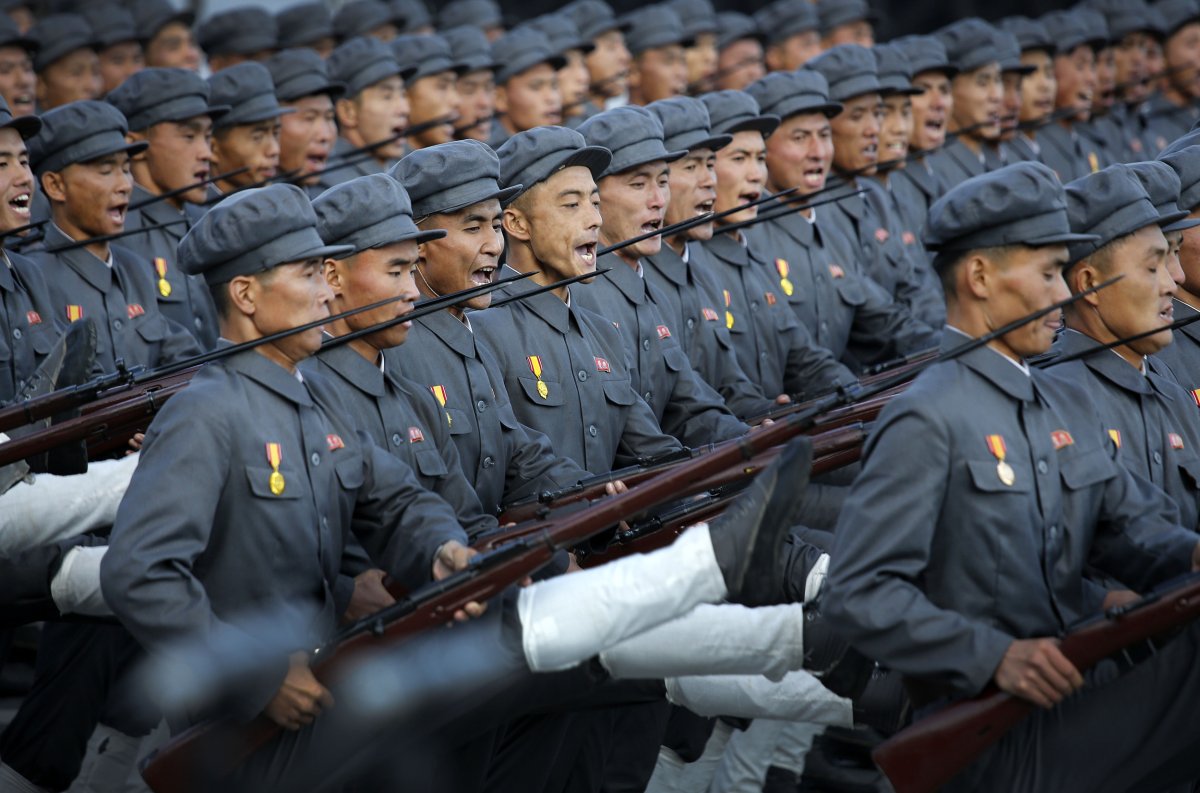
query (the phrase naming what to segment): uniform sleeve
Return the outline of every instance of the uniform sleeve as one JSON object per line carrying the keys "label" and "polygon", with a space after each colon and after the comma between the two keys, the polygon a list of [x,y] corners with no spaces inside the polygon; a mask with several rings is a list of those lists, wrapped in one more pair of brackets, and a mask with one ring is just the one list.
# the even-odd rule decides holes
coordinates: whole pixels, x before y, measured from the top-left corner
{"label": "uniform sleeve", "polygon": [[916,405],[894,401],[885,410],[878,430],[867,443],[864,467],[848,497],[836,530],[824,608],[832,626],[862,653],[903,674],[932,679],[950,685],[958,694],[975,695],[989,682],[1014,637],[931,602],[919,586],[935,551],[939,518],[949,477],[950,451],[947,427]]}
{"label": "uniform sleeve", "polygon": [[485,512],[476,491],[464,474],[457,448],[450,435],[439,406],[429,390],[415,387],[414,391],[418,409],[434,434],[438,452],[446,463],[447,474],[438,478],[433,491],[455,508],[460,524],[470,538],[497,527],[498,523],[495,517]]}
{"label": "uniform sleeve", "polygon": [[910,311],[891,299],[880,289],[864,288],[864,302],[856,309],[851,329],[849,342],[859,354],[864,363],[879,363],[937,347],[940,340],[940,333],[914,317]]}
{"label": "uniform sleeve", "polygon": [[[651,407],[631,386],[629,392],[634,401],[625,410],[625,422],[614,458],[613,468],[620,468],[637,464],[643,459],[671,453],[682,447],[677,439],[664,433]],[[621,349],[623,353],[623,364],[626,371],[632,372],[635,366],[631,352],[620,340],[620,334],[613,328],[612,333],[617,339],[616,343],[609,345],[610,349]]]}
{"label": "uniform sleeve", "polygon": [[806,400],[827,392],[839,385],[854,383],[858,380],[848,368],[836,360],[831,351],[818,345],[806,326],[796,320],[779,329],[780,342],[787,346],[786,368],[784,374],[784,389],[795,399]]}
{"label": "uniform sleeve", "polygon": [[162,319],[166,326],[166,333],[161,343],[160,354],[156,365],[160,366],[179,362],[199,355],[202,351],[194,336],[181,325],[163,314]]}
{"label": "uniform sleeve", "polygon": [[519,422],[504,391],[500,388],[497,392],[496,408],[499,412],[500,422],[503,426],[502,439],[505,446],[506,467],[504,492],[505,502],[510,503],[535,495],[545,490],[557,489],[574,484],[591,475],[573,460],[555,455],[547,436]]}
{"label": "uniform sleeve", "polygon": [[734,416],[716,391],[699,377],[682,348],[669,336],[664,342],[664,352],[669,365],[673,358],[678,369],[673,388],[666,406],[661,424],[664,432],[674,437],[686,446],[696,446],[742,436],[749,431],[749,427]]}

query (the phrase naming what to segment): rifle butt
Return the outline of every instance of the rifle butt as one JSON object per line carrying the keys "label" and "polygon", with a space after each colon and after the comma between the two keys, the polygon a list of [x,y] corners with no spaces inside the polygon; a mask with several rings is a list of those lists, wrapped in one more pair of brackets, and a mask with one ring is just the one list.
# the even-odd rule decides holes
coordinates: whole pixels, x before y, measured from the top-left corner
{"label": "rifle butt", "polygon": [[248,723],[236,723],[225,720],[205,722],[194,726],[174,736],[165,744],[141,761],[139,771],[147,786],[155,793],[209,793],[228,783],[229,776],[248,758],[271,740],[280,730],[275,724],[261,716]]}

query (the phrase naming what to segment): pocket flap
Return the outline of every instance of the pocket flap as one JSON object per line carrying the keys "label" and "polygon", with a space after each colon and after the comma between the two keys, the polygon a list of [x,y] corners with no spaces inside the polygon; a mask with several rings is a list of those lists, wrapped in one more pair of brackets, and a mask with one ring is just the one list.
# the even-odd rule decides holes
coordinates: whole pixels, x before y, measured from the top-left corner
{"label": "pocket flap", "polygon": [[629,406],[635,404],[637,398],[636,394],[632,391],[630,379],[614,379],[603,381],[603,386],[606,398],[611,402],[618,405]]}
{"label": "pocket flap", "polygon": [[[535,404],[546,406],[561,406],[564,402],[564,394],[562,386],[559,382],[544,379],[540,381],[531,377],[519,377],[522,388],[529,401]],[[537,385],[541,382],[542,386]]]}
{"label": "pocket flap", "polygon": [[970,473],[972,481],[976,488],[984,492],[1028,492],[1032,485],[1032,471],[1028,467],[1018,464],[1009,463],[1014,475],[1013,484],[1007,485],[1000,477],[997,460],[970,460],[966,463]]}
{"label": "pocket flap", "polygon": [[302,490],[297,481],[301,474],[293,469],[281,467],[280,472],[284,486],[282,492],[277,494],[272,492],[271,483],[273,469],[268,466],[255,466],[245,465],[248,486],[253,495],[261,498],[286,500],[299,498]]}

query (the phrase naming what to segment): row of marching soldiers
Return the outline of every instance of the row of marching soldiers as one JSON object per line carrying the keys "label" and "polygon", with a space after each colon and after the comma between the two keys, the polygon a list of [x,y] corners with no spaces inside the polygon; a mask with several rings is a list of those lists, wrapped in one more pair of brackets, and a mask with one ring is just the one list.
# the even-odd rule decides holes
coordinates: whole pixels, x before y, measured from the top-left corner
{"label": "row of marching soldiers", "polygon": [[[192,725],[257,720],[277,731],[265,746],[226,746],[155,788],[622,791],[888,790],[868,750],[915,719],[994,685],[1043,709],[954,780],[952,790],[1189,790],[1196,780],[1195,629],[1127,651],[1106,675],[1076,668],[1053,640],[1076,623],[1194,567],[1200,489],[1200,325],[1166,326],[1200,313],[1200,103],[1200,2],[1099,0],[1037,18],[961,19],[936,32],[874,44],[874,13],[864,2],[779,0],[752,16],[674,0],[618,17],[602,0],[583,0],[511,28],[491,0],[455,0],[432,15],[417,2],[304,3],[274,15],[247,6],[196,21],[159,0],[38,8],[10,2],[0,20],[0,235],[0,402],[9,407],[96,382],[135,393],[165,366],[191,377],[112,444],[78,404],[32,423],[0,412],[0,592],[7,627],[40,622],[35,682],[0,738],[0,791],[143,789],[135,763]],[[855,388],[874,366],[919,366],[973,337],[988,345],[932,367],[868,426],[866,448],[832,464],[803,441],[788,444],[762,472],[706,491],[723,509],[648,548],[608,534],[450,615],[454,630],[425,632],[340,680],[323,673],[313,649],[407,594],[479,570],[523,501],[600,483],[597,503],[649,487],[624,480],[724,441],[752,443],[801,401]],[[988,335],[1072,295],[1075,303],[991,339]],[[407,322],[415,303],[475,289]],[[13,460],[4,447],[19,442],[38,450]]]}

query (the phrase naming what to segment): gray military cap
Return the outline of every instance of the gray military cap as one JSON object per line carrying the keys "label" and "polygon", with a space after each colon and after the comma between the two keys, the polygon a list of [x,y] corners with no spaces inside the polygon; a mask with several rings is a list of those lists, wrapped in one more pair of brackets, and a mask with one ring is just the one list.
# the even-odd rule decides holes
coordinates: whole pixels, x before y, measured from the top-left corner
{"label": "gray military cap", "polygon": [[612,9],[604,0],[576,0],[561,9],[563,13],[567,13],[574,20],[584,39],[593,40],[602,35],[614,30],[628,33],[629,25],[627,20],[617,18]]}
{"label": "gray military cap", "polygon": [[959,69],[960,73],[971,72],[1001,60],[1001,53],[998,47],[994,28],[982,19],[972,17],[957,21],[938,30],[935,34],[945,48],[949,60]]}
{"label": "gray military cap", "polygon": [[295,108],[286,108],[279,105],[270,71],[262,63],[247,61],[218,71],[208,79],[213,104],[231,107],[230,111],[215,119],[214,128],[221,129],[260,122],[294,112]]}
{"label": "gray military cap", "polygon": [[1088,46],[1094,49],[1102,48],[1108,44],[1108,35],[1103,16],[1088,9],[1071,9],[1048,12],[1037,19],[1045,28],[1052,39],[1056,42],[1058,54],[1067,55],[1080,46]]}
{"label": "gray military cap", "polygon": [[495,70],[501,65],[493,58],[491,44],[482,30],[474,26],[464,25],[442,31],[440,35],[450,47],[453,61],[462,65],[466,73],[483,70]]}
{"label": "gray military cap", "polygon": [[492,55],[498,65],[495,74],[495,80],[498,85],[502,85],[512,78],[539,64],[547,63],[556,71],[566,65],[566,61],[562,54],[552,48],[550,41],[543,33],[528,26],[522,26],[509,31],[492,43]]}
{"label": "gray military cap", "polygon": [[710,116],[711,126],[714,133],[731,135],[744,131],[758,131],[765,137],[769,136],[781,123],[779,116],[763,113],[754,98],[748,92],[733,90],[705,93],[701,98]]}
{"label": "gray military cap", "polygon": [[692,39],[701,34],[711,33],[715,34],[718,30],[718,24],[715,10],[710,0],[668,0],[664,4],[675,12],[681,20],[683,25],[683,33],[686,38]]}
{"label": "gray military cap", "polygon": [[854,44],[846,44],[831,48],[810,61],[805,67],[822,73],[829,85],[830,97],[836,101],[843,102],[866,94],[883,92],[879,81],[875,59],[870,49]]}
{"label": "gray military cap", "polygon": [[230,195],[212,208],[187,232],[178,245],[179,266],[186,274],[203,275],[209,285],[225,283],[237,276],[257,274],[281,265],[315,258],[338,257],[354,250],[350,245],[325,245],[317,229],[317,217],[307,196],[301,188],[290,184],[275,184],[265,187],[243,190]]}
{"label": "gray military cap", "polygon": [[1021,51],[1042,50],[1052,55],[1056,52],[1056,43],[1043,23],[1025,16],[1011,16],[1000,20],[999,28],[1016,36]]}
{"label": "gray military cap", "polygon": [[455,62],[451,48],[444,38],[437,34],[411,35],[406,34],[397,37],[390,44],[394,56],[404,71],[406,81],[413,81],[448,71],[454,71],[460,74],[467,70],[465,64]]}
{"label": "gray military cap", "polygon": [[128,10],[114,3],[106,2],[98,2],[81,6],[80,13],[88,22],[92,29],[95,44],[98,49],[105,49],[117,44],[139,40],[134,18]]}
{"label": "gray military cap", "polygon": [[884,95],[916,95],[924,93],[923,89],[914,87],[912,83],[912,68],[902,48],[891,44],[882,44],[872,48],[875,59],[880,84]]}
{"label": "gray military cap", "polygon": [[1015,35],[1007,31],[993,27],[993,33],[995,40],[995,45],[1000,57],[999,60],[1002,72],[1015,72],[1023,75],[1032,73],[1036,70],[1035,66],[1023,64],[1021,60],[1022,49],[1019,41]]}
{"label": "gray military cap", "polygon": [[1160,35],[1164,33],[1154,15],[1150,13],[1149,6],[1142,0],[1087,0],[1085,6],[1103,15],[1107,24],[1110,37],[1113,42],[1118,42],[1131,33],[1144,32]]}
{"label": "gray military cap", "polygon": [[711,122],[707,108],[701,100],[691,97],[679,96],[653,102],[645,108],[657,117],[663,128],[663,145],[669,150],[685,150],[706,149],[717,151],[732,142],[732,136],[727,134],[713,134],[711,130]]}
{"label": "gray military cap", "polygon": [[180,122],[206,115],[216,118],[229,112],[230,106],[226,104],[213,104],[209,84],[194,71],[178,68],[147,68],[135,73],[107,95],[106,100],[124,115],[130,129],[139,132],[161,122]]}
{"label": "gray military cap", "polygon": [[764,44],[767,40],[767,36],[761,29],[755,19],[742,13],[740,12],[720,12],[717,16],[718,22],[717,46],[720,51],[738,41],[746,39],[755,39]]}
{"label": "gray military cap", "polygon": [[42,127],[42,123],[38,117],[31,115],[14,117],[7,102],[0,95],[0,129],[12,128],[16,130],[23,140],[27,140],[38,134]]}
{"label": "gray military cap", "polygon": [[1072,228],[1063,187],[1051,169],[1039,162],[1023,161],[962,181],[931,206],[923,236],[927,249],[947,252],[959,252],[1017,244],[1035,246],[1094,242],[1099,238],[1090,233],[1078,233]]}
{"label": "gray military cap", "polygon": [[344,256],[387,245],[408,241],[421,243],[447,236],[446,230],[420,231],[415,224],[410,197],[401,183],[387,174],[376,173],[359,177],[328,189],[312,201],[312,207],[317,217],[317,229],[322,240],[328,245],[350,246]]}
{"label": "gray military cap", "polygon": [[819,113],[831,118],[839,114],[844,109],[842,105],[829,99],[828,83],[820,72],[810,69],[800,69],[792,72],[772,72],[748,86],[745,90],[758,104],[762,111],[784,120],[797,114]]}
{"label": "gray military cap", "polygon": [[191,12],[177,8],[168,0],[134,0],[127,5],[132,14],[139,39],[146,42],[154,38],[164,27],[173,22],[179,22],[190,28],[195,18]]}
{"label": "gray military cap", "polygon": [[1200,204],[1200,146],[1193,145],[1160,156],[1160,160],[1170,166],[1176,173],[1180,181],[1180,194],[1178,203],[1183,208],[1189,211],[1194,211]]}
{"label": "gray military cap", "polygon": [[393,15],[393,21],[403,32],[410,33],[426,27],[433,27],[433,20],[423,0],[391,0],[389,6]]}
{"label": "gray military cap", "polygon": [[354,97],[365,89],[387,78],[398,75],[406,79],[412,74],[411,70],[404,70],[396,59],[390,46],[376,39],[367,37],[355,37],[339,45],[326,60],[330,78],[346,86],[346,97]]}
{"label": "gray military cap", "polygon": [[1138,178],[1127,168],[1111,166],[1068,183],[1065,188],[1072,232],[1093,235],[1096,239],[1090,242],[1077,242],[1069,245],[1069,256],[1071,264],[1080,261],[1117,239],[1149,225],[1160,224],[1160,216]]}
{"label": "gray military cap", "polygon": [[345,93],[346,86],[329,78],[326,63],[315,51],[307,48],[284,49],[274,54],[264,62],[271,76],[275,89],[275,94],[280,101],[289,102],[308,96],[319,94],[328,94],[333,100]]}
{"label": "gray military cap", "polygon": [[1152,4],[1152,9],[1158,12],[1162,17],[1165,24],[1164,28],[1167,36],[1171,36],[1178,32],[1181,28],[1190,23],[1200,21],[1200,0],[1160,0]]}
{"label": "gray military cap", "polygon": [[474,25],[483,29],[503,26],[503,14],[499,4],[492,0],[452,0],[441,7],[438,13],[438,28],[447,28],[462,25]]}
{"label": "gray military cap", "polygon": [[909,35],[892,40],[889,44],[899,48],[908,60],[914,76],[931,71],[941,72],[952,78],[958,71],[957,67],[952,64],[940,39],[932,35]]}
{"label": "gray military cap", "polygon": [[866,0],[817,0],[817,10],[821,33],[826,34],[838,26],[863,20],[874,23],[878,18]]}
{"label": "gray military cap", "polygon": [[1173,168],[1165,162],[1155,160],[1130,163],[1120,166],[1127,169],[1139,180],[1159,215],[1159,223],[1166,232],[1182,231],[1200,225],[1200,219],[1187,219],[1189,211],[1180,209],[1181,180]]}
{"label": "gray military cap", "polygon": [[276,13],[277,33],[277,45],[281,48],[296,48],[309,46],[325,38],[334,38],[333,18],[325,2],[310,2],[291,6]]}
{"label": "gray military cap", "polygon": [[23,34],[11,17],[5,14],[0,14],[0,47],[18,47],[31,53],[35,52],[39,47],[38,41],[31,36]]}
{"label": "gray military cap", "polygon": [[503,201],[504,205],[564,168],[575,166],[587,167],[597,180],[612,160],[612,153],[602,147],[590,146],[578,131],[559,126],[542,126],[513,135],[496,151],[500,162],[500,185],[507,187],[521,185],[521,190]]}
{"label": "gray military cap", "polygon": [[128,143],[125,137],[128,131],[126,120],[119,110],[109,103],[91,100],[84,100],[66,104],[51,110],[41,116],[42,129],[29,142],[31,164],[38,177],[47,172],[56,172],[74,163],[85,163],[120,152],[127,152],[131,155],[144,151],[148,146],[147,142]]}
{"label": "gray military cap", "polygon": [[563,54],[572,50],[580,50],[586,54],[594,50],[596,45],[590,40],[582,37],[577,26],[571,17],[561,11],[542,15],[530,21],[527,25],[543,33],[550,42],[552,53]]}
{"label": "gray military cap", "polygon": [[629,13],[624,18],[629,27],[629,31],[625,36],[625,43],[631,54],[635,57],[648,50],[673,45],[689,47],[694,43],[694,39],[687,36],[683,29],[683,24],[677,13],[667,6],[661,4],[645,6]]}
{"label": "gray military cap", "polygon": [[777,0],[754,13],[754,20],[765,36],[767,45],[779,44],[796,34],[812,31],[819,31],[820,27],[816,6],[808,0]]}
{"label": "gray military cap", "polygon": [[246,6],[219,12],[200,22],[196,30],[197,43],[208,55],[229,54],[251,55],[262,51],[278,48],[278,38],[275,18],[263,8],[255,6]]}
{"label": "gray military cap", "polygon": [[35,71],[39,72],[70,53],[83,48],[96,48],[95,36],[90,26],[84,17],[73,14],[56,14],[40,18],[28,33],[39,44],[33,59]]}
{"label": "gray military cap", "polygon": [[668,151],[665,147],[663,127],[657,116],[645,108],[636,106],[623,106],[602,112],[585,120],[577,129],[589,145],[607,149],[613,154],[608,167],[600,174],[600,178],[625,172],[643,165],[659,161],[671,162],[686,156],[687,150]]}
{"label": "gray military cap", "polygon": [[500,171],[500,160],[496,152],[484,143],[474,140],[460,140],[415,150],[402,158],[389,170],[390,176],[404,185],[411,200],[413,216],[419,219],[436,214],[450,214],[486,200],[497,199],[503,204],[523,190],[522,185],[514,184],[504,188],[499,187]]}
{"label": "gray military cap", "polygon": [[369,34],[376,28],[393,23],[393,12],[387,5],[379,0],[350,0],[337,11],[333,18],[333,28],[335,36],[340,39]]}

